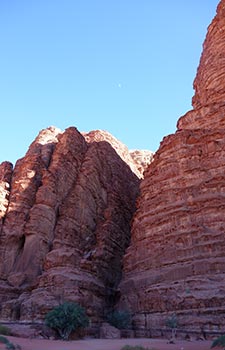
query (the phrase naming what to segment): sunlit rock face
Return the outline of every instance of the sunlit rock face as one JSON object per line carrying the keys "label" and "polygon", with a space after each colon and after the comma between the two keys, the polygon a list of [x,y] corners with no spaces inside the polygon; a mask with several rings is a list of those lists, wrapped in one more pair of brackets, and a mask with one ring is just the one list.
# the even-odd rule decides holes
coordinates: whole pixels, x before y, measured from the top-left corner
{"label": "sunlit rock face", "polygon": [[13,165],[9,162],[4,162],[0,164],[0,230],[3,222],[3,218],[4,218],[8,207],[9,201],[10,186],[12,174],[13,172]]}
{"label": "sunlit rock face", "polygon": [[224,59],[225,51],[224,43],[225,37],[225,2],[222,0],[218,6],[217,15],[209,27],[206,39],[204,43],[203,50],[196,78],[194,82],[195,94],[193,98],[193,107],[196,109],[209,105],[216,104],[224,104],[225,98],[224,81],[225,83],[225,63]]}
{"label": "sunlit rock face", "polygon": [[77,301],[86,307],[93,324],[103,316],[103,312],[112,305],[116,297],[116,289],[121,278],[122,258],[130,239],[130,224],[135,208],[135,203],[139,188],[140,181],[128,165],[118,154],[122,152],[125,158],[129,158],[129,151],[122,145],[118,153],[100,131],[95,132],[100,138],[96,140],[86,135],[85,137],[74,127],[68,128],[63,132],[56,128],[51,127],[42,131],[31,145],[24,158],[18,160],[13,171],[11,163],[4,162],[0,166],[0,273],[0,297],[1,301],[0,318],[8,320],[23,320],[42,319],[48,310],[64,300]]}
{"label": "sunlit rock face", "polygon": [[120,288],[121,297],[118,307],[127,308],[134,314],[134,327],[142,334],[157,334],[157,329],[165,329],[165,321],[173,312],[177,314],[180,330],[193,331],[204,334],[225,329],[225,305],[224,301],[225,289],[225,166],[225,58],[225,0],[218,5],[217,15],[209,27],[200,64],[194,85],[195,93],[193,100],[193,109],[178,121],[178,129],[176,133],[164,138],[149,167],[141,184],[141,192],[138,202],[138,208],[133,220],[131,242],[124,259],[124,273]]}
{"label": "sunlit rock face", "polygon": [[88,143],[91,142],[95,142],[104,141],[109,142],[116,151],[121,158],[126,162],[134,173],[135,173],[138,178],[144,178],[144,172],[147,168],[150,163],[152,162],[154,153],[148,150],[128,150],[127,146],[126,146],[121,142],[116,139],[116,138],[106,131],[100,130],[95,130],[88,133],[82,133]]}

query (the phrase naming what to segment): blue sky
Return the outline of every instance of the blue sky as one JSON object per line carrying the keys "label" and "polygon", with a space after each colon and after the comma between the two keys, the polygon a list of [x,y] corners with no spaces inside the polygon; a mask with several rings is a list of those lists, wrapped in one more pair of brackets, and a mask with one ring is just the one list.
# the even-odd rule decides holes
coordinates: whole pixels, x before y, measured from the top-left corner
{"label": "blue sky", "polygon": [[6,160],[14,162],[25,154],[30,144],[41,129],[54,125],[62,129],[74,125],[81,131],[100,129],[107,130],[124,143],[131,149],[148,149],[156,151],[163,137],[175,131],[178,118],[190,109],[193,92],[192,85],[196,72],[207,28],[215,14],[218,0],[57,0],[0,0],[0,115],[1,119],[0,136],[0,162]]}

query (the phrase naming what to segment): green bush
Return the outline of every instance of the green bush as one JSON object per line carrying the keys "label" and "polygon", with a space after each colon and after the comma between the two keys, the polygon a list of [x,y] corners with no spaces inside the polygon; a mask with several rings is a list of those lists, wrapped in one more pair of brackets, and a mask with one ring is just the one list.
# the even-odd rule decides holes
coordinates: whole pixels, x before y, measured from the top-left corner
{"label": "green bush", "polygon": [[113,326],[119,329],[126,329],[130,327],[131,323],[131,316],[129,312],[124,310],[122,311],[115,311],[109,314],[106,318],[108,323],[109,323]]}
{"label": "green bush", "polygon": [[6,337],[2,336],[0,336],[0,342],[6,345],[6,349],[9,350],[21,350],[21,349],[20,345],[15,345],[9,341]]}
{"label": "green bush", "polygon": [[171,338],[170,342],[173,343],[175,342],[176,335],[177,331],[178,323],[177,316],[178,315],[174,314],[168,318],[167,319],[165,323],[167,327],[171,329],[172,335],[171,333]]}
{"label": "green bush", "polygon": [[176,314],[174,314],[166,320],[166,326],[172,329],[176,329],[178,325],[177,317]]}
{"label": "green bush", "polygon": [[120,349],[123,350],[156,350],[153,348],[146,348],[142,346],[138,345],[133,346],[127,345],[124,346]]}
{"label": "green bush", "polygon": [[0,325],[0,334],[3,335],[10,335],[10,333],[11,333],[9,328],[1,324]]}
{"label": "green bush", "polygon": [[45,324],[49,327],[55,330],[58,334],[63,340],[67,340],[69,337],[72,331],[87,327],[89,323],[89,321],[84,308],[82,308],[79,304],[71,302],[64,302],[64,303],[56,307],[47,314],[45,320]]}
{"label": "green bush", "polygon": [[218,347],[224,347],[225,350],[225,335],[223,335],[214,340],[211,346],[211,348]]}
{"label": "green bush", "polygon": [[2,336],[0,336],[0,342],[4,344],[10,343],[9,342],[9,341],[6,337]]}

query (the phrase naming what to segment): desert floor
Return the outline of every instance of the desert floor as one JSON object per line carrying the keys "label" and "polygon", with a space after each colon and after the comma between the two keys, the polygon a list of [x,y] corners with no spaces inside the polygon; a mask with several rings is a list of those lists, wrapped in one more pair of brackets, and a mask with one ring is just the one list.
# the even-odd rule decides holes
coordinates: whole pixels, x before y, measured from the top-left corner
{"label": "desert floor", "polygon": [[[110,340],[100,339],[88,339],[65,342],[63,341],[58,341],[39,339],[30,339],[11,337],[7,337],[10,341],[21,346],[22,350],[119,350],[125,345],[141,345],[148,348],[156,350],[209,350],[212,342],[210,341],[181,341],[177,340],[175,344],[168,344],[166,339],[161,339],[114,339]],[[5,345],[1,344],[0,349],[5,349]]]}

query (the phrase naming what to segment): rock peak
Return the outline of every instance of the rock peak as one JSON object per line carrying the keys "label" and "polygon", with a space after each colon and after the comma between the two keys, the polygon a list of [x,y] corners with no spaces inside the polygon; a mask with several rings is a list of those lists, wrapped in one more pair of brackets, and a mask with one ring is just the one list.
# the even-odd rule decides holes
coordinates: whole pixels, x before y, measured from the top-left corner
{"label": "rock peak", "polygon": [[164,138],[140,185],[140,195],[137,201],[137,209],[132,221],[131,242],[125,254],[123,276],[120,286],[121,297],[118,308],[129,309],[134,316],[133,323],[140,335],[151,333],[151,337],[158,336],[159,329],[164,329],[168,315],[177,314],[179,326],[183,333],[204,336],[211,333],[213,328],[222,334],[225,324],[224,316],[225,311],[224,298],[225,283],[224,278],[225,257],[224,252],[225,222],[224,212],[225,182],[224,170],[225,164],[225,44],[225,0],[222,0],[218,7],[216,16],[209,27],[195,82],[195,95],[193,99],[193,109],[179,120],[177,132]]}
{"label": "rock peak", "polygon": [[192,104],[194,109],[190,111],[178,120],[177,126],[179,130],[184,129],[218,129],[225,126],[225,118],[223,118],[225,111],[225,44],[224,46],[225,38],[225,1],[223,0],[218,4],[216,15],[208,28],[206,38],[203,45],[203,49],[196,77],[194,81],[194,87],[195,93],[192,100]]}
{"label": "rock peak", "polygon": [[105,141],[109,143],[115,150],[118,154],[129,166],[136,176],[143,178],[144,171],[146,170],[148,166],[151,162],[153,158],[153,152],[148,150],[133,150],[129,151],[129,149],[120,141],[113,136],[107,131],[103,130],[96,130],[86,133],[82,133],[88,143]]}
{"label": "rock peak", "polygon": [[225,97],[225,48],[224,44],[225,38],[225,1],[222,0],[217,8],[217,13],[214,19],[208,28],[207,35],[203,47],[203,52],[201,57],[200,64],[198,69],[196,78],[194,82],[195,95],[193,98],[193,107],[197,109],[201,107],[216,103],[224,103]]}
{"label": "rock peak", "polygon": [[0,298],[1,302],[0,319],[26,320],[33,319],[35,311],[35,319],[42,319],[47,311],[64,299],[79,302],[88,309],[94,323],[104,316],[105,308],[112,308],[111,301],[115,299],[122,272],[122,258],[130,240],[130,225],[136,206],[136,199],[139,192],[140,177],[151,159],[146,151],[130,153],[127,147],[106,131],[98,130],[82,134],[73,126],[62,131],[54,126],[41,130],[30,146],[25,156],[17,161],[14,169],[9,162],[0,163]]}

